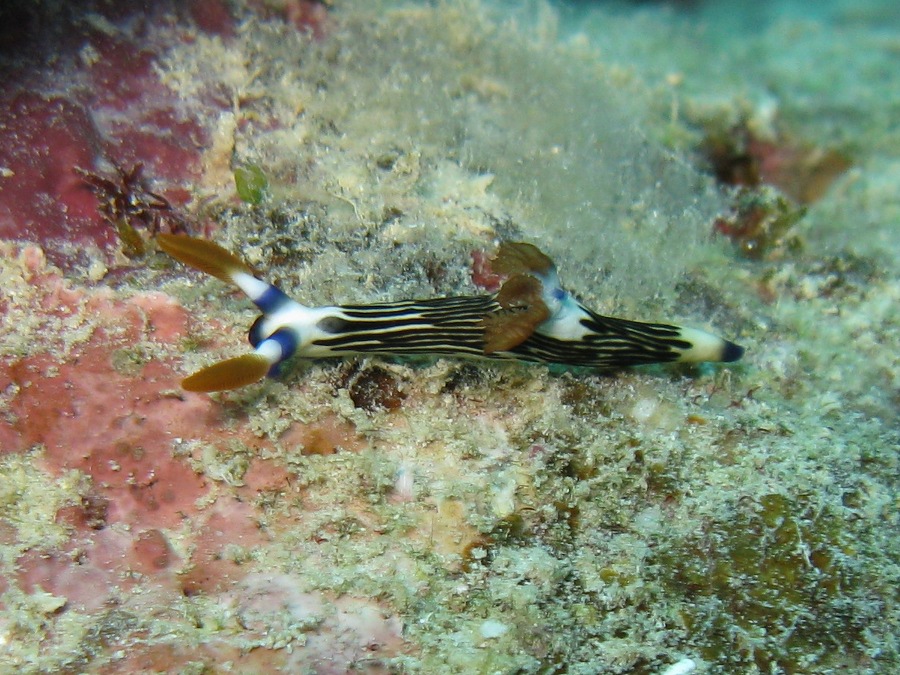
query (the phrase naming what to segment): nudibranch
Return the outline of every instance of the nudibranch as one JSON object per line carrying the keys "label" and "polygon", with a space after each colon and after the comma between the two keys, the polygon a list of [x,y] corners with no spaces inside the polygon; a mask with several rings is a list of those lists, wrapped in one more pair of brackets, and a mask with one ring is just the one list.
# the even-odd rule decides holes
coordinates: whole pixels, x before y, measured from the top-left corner
{"label": "nudibranch", "polygon": [[209,366],[184,379],[181,386],[188,391],[207,392],[226,390],[248,385],[276,372],[278,365],[294,355],[310,358],[338,357],[356,354],[414,355],[423,354],[522,360],[608,370],[641,364],[668,362],[737,361],[745,350],[734,343],[699,329],[601,316],[583,306],[561,287],[555,266],[537,247],[526,243],[501,243],[491,265],[494,271],[508,277],[497,293],[371,304],[307,307],[296,302],[275,286],[258,278],[243,260],[213,242],[181,235],[161,234],[156,237],[160,248],[181,262],[233,284],[243,291],[261,312],[248,334],[253,351]]}

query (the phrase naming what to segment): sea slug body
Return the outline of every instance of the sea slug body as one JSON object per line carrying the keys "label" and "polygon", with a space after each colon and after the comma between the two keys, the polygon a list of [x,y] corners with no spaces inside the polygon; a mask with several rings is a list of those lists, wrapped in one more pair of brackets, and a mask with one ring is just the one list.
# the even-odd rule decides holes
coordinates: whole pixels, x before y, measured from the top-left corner
{"label": "sea slug body", "polygon": [[309,358],[338,357],[365,353],[403,355],[425,354],[530,361],[608,370],[641,364],[668,362],[735,361],[742,357],[744,348],[702,330],[658,323],[647,323],[599,315],[580,304],[561,287],[555,266],[537,247],[526,243],[503,242],[499,247],[492,268],[508,278],[495,295],[460,296],[359,305],[346,305],[312,308],[296,303],[275,286],[259,279],[243,261],[214,242],[181,235],[159,234],[157,240],[161,249],[180,261],[239,287],[262,313],[250,329],[249,338],[254,351],[207,367],[183,380],[185,390],[207,392],[239,388],[276,372],[278,365],[294,355]]}

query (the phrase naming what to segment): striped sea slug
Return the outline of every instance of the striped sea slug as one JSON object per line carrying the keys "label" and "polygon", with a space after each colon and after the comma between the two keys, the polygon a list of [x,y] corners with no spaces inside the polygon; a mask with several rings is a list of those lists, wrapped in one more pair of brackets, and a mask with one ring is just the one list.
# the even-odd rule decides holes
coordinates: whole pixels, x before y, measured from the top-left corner
{"label": "striped sea slug", "polygon": [[647,323],[599,315],[580,304],[560,286],[555,266],[537,247],[526,243],[502,242],[492,263],[493,270],[508,277],[497,293],[488,295],[458,296],[371,304],[307,307],[295,302],[276,287],[258,278],[241,259],[213,242],[180,235],[159,234],[157,240],[161,249],[180,261],[238,286],[262,312],[248,333],[253,352],[211,365],[186,378],[181,385],[188,391],[210,392],[242,387],[275,372],[279,364],[295,355],[311,358],[336,357],[365,353],[403,355],[423,354],[533,361],[608,370],[640,364],[667,362],[736,361],[743,355],[744,348],[702,330],[658,323]]}

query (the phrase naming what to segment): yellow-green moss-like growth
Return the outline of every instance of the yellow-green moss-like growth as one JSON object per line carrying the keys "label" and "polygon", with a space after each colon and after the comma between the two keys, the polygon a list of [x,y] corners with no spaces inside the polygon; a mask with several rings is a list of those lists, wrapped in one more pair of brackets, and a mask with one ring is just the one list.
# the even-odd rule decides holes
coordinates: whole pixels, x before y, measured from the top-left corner
{"label": "yellow-green moss-like growth", "polygon": [[261,168],[254,164],[244,166],[234,169],[234,177],[237,194],[243,202],[255,205],[261,203],[268,190],[268,181],[264,173]]}
{"label": "yellow-green moss-like growth", "polygon": [[682,618],[705,660],[727,669],[756,666],[760,672],[803,673],[841,665],[834,662],[835,658],[846,659],[846,665],[862,655],[866,618],[855,613],[847,598],[865,590],[861,572],[853,566],[853,535],[846,520],[829,508],[817,509],[802,499],[773,493],[739,505],[733,519],[711,522],[680,546],[669,549],[658,557],[664,587],[684,599]]}

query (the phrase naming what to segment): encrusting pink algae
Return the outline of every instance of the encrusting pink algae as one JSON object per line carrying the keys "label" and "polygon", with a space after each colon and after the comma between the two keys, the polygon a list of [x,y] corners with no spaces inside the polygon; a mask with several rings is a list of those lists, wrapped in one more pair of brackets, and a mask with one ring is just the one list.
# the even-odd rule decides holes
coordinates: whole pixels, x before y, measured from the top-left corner
{"label": "encrusting pink algae", "polygon": [[[576,26],[572,10],[492,8],[486,3],[196,1],[155,3],[153,8],[45,2],[15,10],[27,33],[0,32],[0,661],[17,672],[178,673],[888,673],[899,669],[897,513],[898,263],[895,132],[877,106],[897,110],[897,86],[869,96],[858,80],[886,70],[860,66],[856,81],[840,74],[854,58],[889,58],[890,42],[862,30],[875,2],[840,27],[845,50],[819,42],[809,24],[785,17],[721,56],[729,74],[681,49],[695,29],[666,13],[586,11]],[[682,322],[736,337],[749,351],[739,364],[651,366],[611,374],[452,358],[293,360],[275,377],[230,393],[200,394],[181,389],[184,375],[239,353],[254,314],[243,296],[170,260],[156,245],[156,234],[184,233],[216,241],[304,305],[365,304],[496,291],[499,280],[484,263],[499,242],[532,241],[554,259],[565,288],[603,313]],[[767,166],[826,148],[842,159],[801,209],[785,186],[762,179],[737,196],[708,176],[710,137],[729,145],[736,134],[765,149]],[[774,230],[739,218],[747,201],[791,214]],[[822,53],[821,72],[797,82],[778,55],[803,60]],[[766,246],[741,256],[751,230]],[[811,53],[779,39],[800,35]]]}

